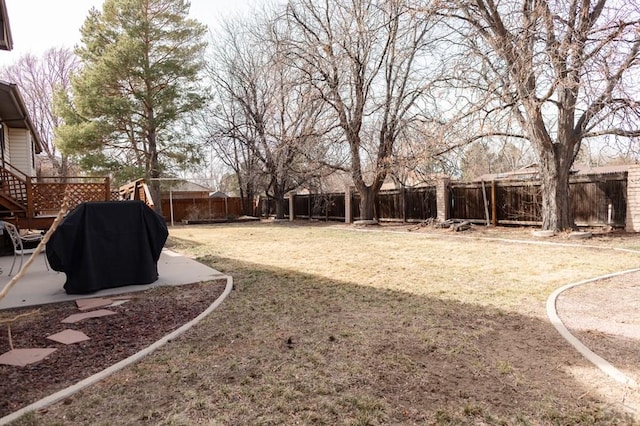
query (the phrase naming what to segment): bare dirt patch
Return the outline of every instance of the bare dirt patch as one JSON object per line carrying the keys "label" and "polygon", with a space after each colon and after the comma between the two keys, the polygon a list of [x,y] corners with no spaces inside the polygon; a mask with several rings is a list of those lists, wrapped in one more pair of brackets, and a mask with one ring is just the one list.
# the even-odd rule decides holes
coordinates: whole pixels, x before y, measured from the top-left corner
{"label": "bare dirt patch", "polygon": [[[36,312],[32,315],[16,320],[10,327],[14,348],[39,348],[52,347],[58,349],[43,361],[23,367],[0,365],[0,375],[2,382],[0,389],[0,418],[5,415],[78,382],[134,354],[199,315],[221,294],[224,288],[223,281],[174,287],[161,287],[139,292],[123,295],[128,301],[122,305],[108,308],[118,313],[111,316],[86,320],[75,324],[62,324],[61,320],[79,311],[74,301],[41,306],[0,311],[0,319],[11,318],[23,313]],[[89,336],[90,340],[70,345],[65,345],[51,341],[45,337],[65,329],[79,330]],[[0,327],[0,354],[10,350],[7,326]]]}

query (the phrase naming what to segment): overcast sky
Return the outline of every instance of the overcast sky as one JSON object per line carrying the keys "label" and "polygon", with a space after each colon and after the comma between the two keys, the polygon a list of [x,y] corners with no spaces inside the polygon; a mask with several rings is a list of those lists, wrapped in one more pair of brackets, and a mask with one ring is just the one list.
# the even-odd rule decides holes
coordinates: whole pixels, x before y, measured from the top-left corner
{"label": "overcast sky", "polygon": [[[30,52],[39,55],[49,48],[62,46],[73,48],[80,40],[79,30],[92,6],[101,9],[104,0],[5,0],[7,7],[14,45],[12,52],[0,51],[0,66],[15,62],[22,54]],[[221,17],[245,13],[260,0],[191,0],[191,10],[190,15],[211,28],[215,28]]]}

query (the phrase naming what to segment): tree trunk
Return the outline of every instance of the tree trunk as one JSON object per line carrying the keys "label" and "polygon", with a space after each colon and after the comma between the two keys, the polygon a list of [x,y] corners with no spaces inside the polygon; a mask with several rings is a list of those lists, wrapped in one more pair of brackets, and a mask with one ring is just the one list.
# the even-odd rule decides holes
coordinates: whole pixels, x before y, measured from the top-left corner
{"label": "tree trunk", "polygon": [[540,164],[540,171],[542,198],[542,230],[548,230],[559,231],[575,229],[569,194],[569,180],[570,162],[565,162],[559,161],[556,153],[542,153]]}
{"label": "tree trunk", "polygon": [[277,182],[274,187],[273,199],[275,203],[275,219],[285,219],[285,208],[286,202],[285,197],[285,193]]}
{"label": "tree trunk", "polygon": [[275,201],[275,205],[276,213],[275,211],[276,217],[274,218],[279,219],[284,219],[285,217],[285,201],[284,197],[278,197],[274,199]]}
{"label": "tree trunk", "polygon": [[374,220],[376,217],[376,208],[375,208],[377,197],[377,192],[374,188],[369,186],[365,186],[364,188],[359,188],[360,201],[359,205],[360,209],[360,220]]}
{"label": "tree trunk", "polygon": [[151,108],[148,112],[148,131],[147,135],[148,149],[148,155],[147,172],[150,179],[149,186],[151,197],[154,203],[154,208],[158,213],[162,214],[161,203],[160,180],[160,167],[157,143],[156,137],[157,135],[156,129],[154,124],[155,120],[155,116],[154,112]]}
{"label": "tree trunk", "polygon": [[254,216],[253,201],[253,197],[254,193],[249,184],[245,184],[242,174],[238,171],[235,172],[238,183],[239,191],[240,195],[241,203],[242,214],[250,216]]}
{"label": "tree trunk", "polygon": [[242,189],[240,192],[241,204],[242,214],[250,216],[253,216],[254,212],[253,211],[253,206],[252,199],[246,195],[244,191]]}
{"label": "tree trunk", "polygon": [[248,196],[246,193],[242,199],[241,198],[242,210],[243,214],[250,216],[252,216],[255,214],[254,209],[254,200],[253,196]]}
{"label": "tree trunk", "polygon": [[160,186],[160,182],[156,180],[152,180],[148,186],[150,191],[150,194],[154,204],[154,209],[159,213],[161,213],[161,203]]}
{"label": "tree trunk", "polygon": [[149,180],[148,185],[150,192],[151,197],[154,204],[154,209],[159,213],[161,213],[161,200],[160,182],[159,180],[160,176],[159,169],[158,156],[154,142],[151,152],[151,166],[148,172]]}

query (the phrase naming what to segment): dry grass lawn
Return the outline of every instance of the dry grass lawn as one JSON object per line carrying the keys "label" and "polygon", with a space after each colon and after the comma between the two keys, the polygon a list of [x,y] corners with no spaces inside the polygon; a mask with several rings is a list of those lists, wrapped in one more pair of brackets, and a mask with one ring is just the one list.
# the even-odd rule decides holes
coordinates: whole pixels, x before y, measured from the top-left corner
{"label": "dry grass lawn", "polygon": [[387,227],[384,232],[359,230],[341,225],[300,225],[253,223],[172,228],[170,244],[174,250],[195,256],[198,260],[234,277],[236,288],[224,304],[193,330],[141,362],[45,412],[27,416],[17,424],[182,424],[249,425],[307,424],[384,425],[391,424],[508,425],[633,424],[634,395],[620,389],[566,344],[545,317],[544,304],[549,294],[560,285],[638,266],[638,254],[604,248],[614,246],[629,248],[639,247],[637,238],[591,240],[579,246],[527,244],[478,237],[513,238],[514,233],[488,234],[476,230],[462,237],[444,232],[407,231],[406,227]]}

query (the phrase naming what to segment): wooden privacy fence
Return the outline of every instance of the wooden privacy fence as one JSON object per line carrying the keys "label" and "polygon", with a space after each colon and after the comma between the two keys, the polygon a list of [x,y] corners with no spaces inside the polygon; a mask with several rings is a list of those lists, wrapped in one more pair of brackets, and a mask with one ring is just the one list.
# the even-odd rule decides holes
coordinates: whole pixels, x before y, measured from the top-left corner
{"label": "wooden privacy fence", "polygon": [[[539,181],[499,180],[490,182],[473,182],[469,183],[451,182],[446,187],[445,194],[439,197],[437,186],[429,186],[381,191],[377,199],[376,212],[380,221],[423,221],[433,217],[442,220],[451,218],[468,220],[477,223],[489,223],[495,225],[541,225],[541,187]],[[627,172],[573,177],[570,182],[571,204],[577,226],[609,225],[619,227],[625,226],[627,210]],[[293,214],[297,218],[310,218],[324,220],[345,220],[346,193],[325,194],[295,194]],[[275,214],[275,202],[264,198],[259,204],[259,215],[268,216]],[[351,219],[359,220],[359,194],[354,191],[350,195]],[[448,207],[447,217],[438,217],[438,199]],[[290,211],[288,205],[285,211],[288,217]]]}
{"label": "wooden privacy fence", "polygon": [[174,222],[179,222],[183,220],[198,220],[234,218],[242,215],[242,205],[240,197],[228,197],[226,198],[203,198],[173,199],[171,203],[169,199],[162,198],[161,203],[162,214],[167,222],[171,222],[171,206],[173,206],[173,218]]}
{"label": "wooden privacy fence", "polygon": [[310,218],[324,220],[345,220],[345,193],[329,193],[327,194],[312,194],[296,195],[294,199],[294,211],[295,217],[304,218]]}
{"label": "wooden privacy fence", "polygon": [[418,188],[404,188],[393,190],[384,191],[379,194],[378,198],[377,209],[379,220],[401,220],[407,222],[418,221],[422,221],[428,218],[436,217],[437,213],[436,190],[437,189],[433,186]]}
{"label": "wooden privacy fence", "polygon": [[[473,222],[509,225],[541,225],[541,186],[539,181],[492,181],[494,182],[452,183],[449,188],[449,217],[468,220]],[[610,174],[574,177],[570,179],[570,188],[571,206],[576,224],[580,226],[606,225],[617,226],[625,226],[627,206],[627,172]]]}
{"label": "wooden privacy fence", "polygon": [[[382,191],[378,194],[376,208],[377,215],[380,220],[420,221],[430,217],[435,217],[437,210],[435,186],[416,188],[405,188]],[[294,214],[296,218],[309,218],[323,220],[345,220],[345,210],[346,206],[345,193],[330,193],[328,194],[297,194],[294,198]],[[360,219],[360,212],[359,207],[360,197],[357,192],[350,192],[351,217],[355,220]],[[271,200],[262,204],[263,208],[261,211],[263,216],[272,215],[275,211],[274,202]],[[288,213],[290,209],[284,210]]]}

